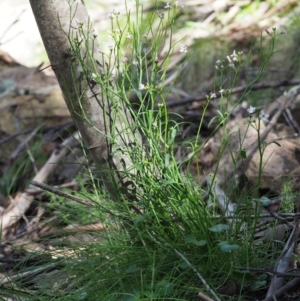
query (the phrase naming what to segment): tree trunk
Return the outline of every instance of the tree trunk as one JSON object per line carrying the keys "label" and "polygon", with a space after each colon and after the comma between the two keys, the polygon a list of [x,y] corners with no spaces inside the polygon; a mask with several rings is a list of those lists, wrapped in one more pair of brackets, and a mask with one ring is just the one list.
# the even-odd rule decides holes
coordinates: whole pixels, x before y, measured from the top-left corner
{"label": "tree trunk", "polygon": [[[30,0],[31,5],[43,42],[62,91],[65,100],[73,119],[81,135],[85,146],[96,164],[111,195],[116,199],[118,189],[123,188],[128,189],[130,183],[127,174],[135,172],[128,151],[128,147],[134,148],[142,145],[141,136],[135,126],[130,112],[125,103],[116,96],[113,79],[109,78],[110,71],[103,60],[103,56],[99,50],[99,45],[91,28],[88,15],[83,0]],[[106,84],[99,84],[94,79],[95,74],[107,79]]]}

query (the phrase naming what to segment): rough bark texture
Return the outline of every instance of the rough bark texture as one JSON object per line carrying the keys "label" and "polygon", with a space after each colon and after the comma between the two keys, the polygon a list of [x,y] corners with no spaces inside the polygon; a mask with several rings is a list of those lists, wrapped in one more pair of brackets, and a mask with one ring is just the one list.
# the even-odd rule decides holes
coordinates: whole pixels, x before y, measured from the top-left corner
{"label": "rough bark texture", "polygon": [[[128,187],[126,171],[134,172],[127,154],[121,151],[125,145],[141,145],[141,136],[134,128],[134,123],[130,113],[122,101],[113,97],[91,79],[91,74],[97,71],[100,76],[108,72],[102,59],[97,41],[93,36],[90,26],[89,19],[83,0],[30,0],[31,6],[43,41],[53,69],[60,85],[65,100],[73,119],[81,134],[85,146],[99,169],[111,195],[115,197],[117,188]],[[73,44],[76,38],[81,42],[80,46],[81,62],[69,43]],[[117,105],[119,109],[119,115],[113,117],[114,109]],[[82,32],[89,38],[84,40],[78,29],[82,27]],[[113,89],[113,83],[110,83],[109,89]],[[112,134],[114,138],[114,142],[110,138]],[[88,55],[88,48],[92,54]],[[94,64],[96,60],[100,64]]]}

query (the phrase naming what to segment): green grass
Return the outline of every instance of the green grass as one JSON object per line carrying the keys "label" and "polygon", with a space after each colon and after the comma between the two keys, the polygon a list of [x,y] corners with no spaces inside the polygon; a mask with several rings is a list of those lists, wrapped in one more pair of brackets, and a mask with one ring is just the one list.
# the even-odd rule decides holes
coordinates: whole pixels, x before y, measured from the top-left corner
{"label": "green grass", "polygon": [[[271,267],[280,252],[273,241],[257,245],[254,240],[258,217],[251,219],[250,214],[260,214],[258,209],[253,212],[251,200],[259,197],[258,193],[263,166],[262,158],[265,145],[260,142],[260,111],[256,110],[252,116],[259,121],[256,126],[249,117],[249,127],[255,127],[261,159],[260,172],[258,176],[257,187],[240,191],[233,187],[237,198],[243,199],[246,205],[230,219],[218,208],[217,199],[212,186],[200,187],[192,176],[180,173],[180,166],[188,165],[204,146],[201,131],[202,121],[195,139],[184,143],[190,156],[178,159],[173,155],[177,145],[176,139],[180,133],[180,124],[174,120],[167,110],[166,101],[170,88],[164,86],[167,67],[173,52],[182,46],[182,41],[172,44],[172,28],[180,9],[174,6],[165,13],[164,19],[155,13],[146,16],[137,14],[134,22],[128,13],[126,28],[120,27],[117,14],[113,15],[112,24],[114,47],[103,54],[108,63],[107,77],[93,73],[82,66],[87,75],[91,75],[107,94],[116,96],[129,107],[137,128],[144,138],[145,146],[136,144],[121,151],[130,158],[133,168],[124,172],[133,184],[133,189],[128,195],[116,189],[119,202],[111,201],[100,181],[91,175],[92,197],[87,190],[84,196],[93,200],[92,212],[83,206],[55,199],[48,206],[50,210],[58,207],[61,212],[60,219],[66,224],[78,221],[82,223],[101,220],[108,228],[97,235],[93,234],[94,242],[74,244],[74,255],[50,260],[62,264],[61,273],[67,275],[65,281],[56,285],[56,290],[40,284],[38,293],[32,293],[29,300],[113,300],[131,301],[154,300],[194,300],[200,291],[214,299],[213,293],[221,300],[227,300],[219,292],[220,288],[227,286],[230,281],[237,282],[236,300],[241,300],[247,294],[253,297],[255,290],[267,285],[264,277],[259,278],[253,273],[240,271],[239,267],[265,267],[266,259]],[[210,102],[215,101],[213,94],[223,90],[220,101],[217,105],[218,113],[211,121],[218,121],[214,131],[222,130],[222,143],[218,157],[219,161],[229,142],[229,134],[225,126],[234,110],[251,91],[251,87],[262,77],[274,50],[277,34],[274,29],[266,38],[270,46],[261,50],[262,64],[255,77],[251,80],[239,99],[232,103],[231,94],[243,66],[251,61],[250,55],[239,53],[231,55],[230,62],[225,56],[217,65],[215,83],[204,107],[204,113]],[[116,90],[111,89],[109,83],[112,69],[118,77]],[[169,50],[166,56],[158,60],[161,45],[168,42]],[[139,104],[132,105],[129,98],[135,92]],[[247,157],[242,145],[237,155]],[[117,105],[113,114],[118,117],[122,115]],[[44,275],[44,282],[49,284],[51,275]],[[217,178],[218,162],[211,181]],[[80,46],[71,40],[75,49]],[[152,27],[154,22],[158,24],[157,28]],[[210,288],[201,281],[201,276]],[[177,66],[179,73],[183,66]],[[205,197],[209,191],[212,197]]]}

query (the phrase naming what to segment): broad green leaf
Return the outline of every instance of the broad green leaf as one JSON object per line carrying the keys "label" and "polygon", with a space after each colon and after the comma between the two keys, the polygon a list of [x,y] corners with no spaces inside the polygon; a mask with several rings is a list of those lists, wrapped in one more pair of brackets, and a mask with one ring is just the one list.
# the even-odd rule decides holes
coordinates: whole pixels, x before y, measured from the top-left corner
{"label": "broad green leaf", "polygon": [[191,236],[186,236],[185,239],[186,242],[192,244],[196,245],[197,246],[203,246],[207,243],[206,242],[205,240],[197,240],[195,237]]}
{"label": "broad green leaf", "polygon": [[130,265],[128,269],[126,271],[127,274],[133,273],[137,272],[141,270],[141,268],[137,267],[134,265]]}
{"label": "broad green leaf", "polygon": [[220,248],[222,252],[229,253],[240,248],[239,245],[234,244],[230,244],[226,242],[223,242],[219,244]]}
{"label": "broad green leaf", "polygon": [[252,282],[250,286],[251,290],[253,290],[254,291],[259,289],[263,287],[267,284],[267,281],[265,280],[261,280],[259,281],[260,280]]}
{"label": "broad green leaf", "polygon": [[247,155],[246,157],[246,150],[245,149],[241,149],[240,152],[241,157],[244,159],[246,159]]}
{"label": "broad green leaf", "polygon": [[170,156],[171,155],[167,154],[165,156],[165,167],[168,167],[170,163]]}
{"label": "broad green leaf", "polygon": [[255,199],[253,200],[260,203],[265,207],[267,207],[270,203],[270,199],[264,196],[259,199]]}
{"label": "broad green leaf", "polygon": [[179,267],[183,269],[184,270],[190,267],[185,261],[182,261],[179,265]]}
{"label": "broad green leaf", "polygon": [[[121,300],[124,301],[139,301],[141,300],[139,296],[135,295],[127,294],[129,295],[123,296],[125,297]],[[138,295],[140,295],[139,293]]]}
{"label": "broad green leaf", "polygon": [[214,232],[221,232],[225,230],[228,230],[230,228],[229,225],[223,224],[218,224],[208,229],[211,231]]}
{"label": "broad green leaf", "polygon": [[171,293],[174,287],[174,283],[166,281],[167,280],[163,280],[155,284],[155,293],[156,297],[162,297],[167,295]]}

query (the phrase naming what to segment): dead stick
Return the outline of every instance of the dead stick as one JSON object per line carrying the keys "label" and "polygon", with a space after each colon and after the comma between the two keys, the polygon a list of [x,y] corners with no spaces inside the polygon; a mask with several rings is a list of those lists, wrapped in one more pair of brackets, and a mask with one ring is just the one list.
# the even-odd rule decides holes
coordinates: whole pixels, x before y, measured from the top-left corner
{"label": "dead stick", "polygon": [[32,181],[31,184],[32,185],[42,189],[43,190],[53,193],[57,195],[71,200],[89,207],[94,207],[94,204],[93,204],[75,196],[68,194],[56,188],[36,181]]}
{"label": "dead stick", "polygon": [[[275,83],[266,83],[256,84],[252,86],[251,91],[273,88],[284,86],[293,86],[298,85],[300,84],[300,80],[296,80],[292,81],[283,80]],[[208,100],[206,95],[202,95],[200,96],[192,97],[188,97],[178,100],[169,100],[166,105],[169,109],[170,108],[187,104],[197,101],[200,102],[200,101],[204,101]],[[235,94],[243,92],[247,87],[248,86],[240,86],[233,89],[232,88],[231,94]],[[216,93],[217,97],[219,97],[221,93]]]}

